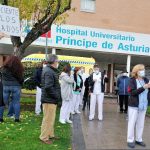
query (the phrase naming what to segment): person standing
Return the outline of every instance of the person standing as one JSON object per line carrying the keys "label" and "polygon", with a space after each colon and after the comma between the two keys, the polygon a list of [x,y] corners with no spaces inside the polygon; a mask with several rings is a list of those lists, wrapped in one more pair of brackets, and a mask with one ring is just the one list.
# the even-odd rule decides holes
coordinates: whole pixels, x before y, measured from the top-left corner
{"label": "person standing", "polygon": [[94,66],[94,73],[90,76],[89,81],[89,86],[91,99],[90,100],[90,111],[89,120],[92,121],[94,119],[95,113],[96,102],[98,102],[98,118],[101,122],[103,119],[103,105],[104,95],[105,87],[104,80],[105,82],[104,75],[102,72],[101,73],[99,67],[96,63]]}
{"label": "person standing", "polygon": [[[12,104],[15,115],[15,122],[19,122],[20,120],[20,101],[21,91],[21,87],[23,83],[23,77],[24,69],[22,64],[20,60],[17,56],[9,56],[4,63],[2,70],[2,74],[3,90],[3,97],[5,105],[8,105],[9,103],[9,97],[11,97]],[[0,109],[0,122],[1,122],[5,121],[3,120],[4,106],[1,106]]]}
{"label": "person standing", "polygon": [[47,64],[46,60],[45,62],[44,60],[43,62],[39,64],[35,71],[35,73],[34,78],[37,86],[36,87],[36,100],[35,113],[36,115],[40,115],[41,111],[41,96],[42,92],[41,87],[41,80],[42,72],[43,68],[45,68]]}
{"label": "person standing", "polygon": [[81,92],[83,85],[83,81],[81,76],[80,75],[80,68],[78,67],[77,66],[74,70],[74,76],[73,91],[73,98],[72,105],[71,114],[76,114],[74,113],[80,114],[79,108],[81,97]]}
{"label": "person standing", "polygon": [[83,104],[83,100],[85,89],[85,85],[84,84],[87,77],[88,77],[86,73],[85,72],[85,67],[81,67],[79,72],[81,77],[82,77],[83,83],[83,87],[82,87],[80,96],[81,96],[80,103],[81,107]]}
{"label": "person standing", "polygon": [[[117,82],[118,92],[119,98],[120,112],[122,113],[124,113],[122,112],[127,113],[128,109],[128,99],[129,95],[128,90],[129,82],[130,78],[128,77],[128,73],[125,69],[122,73],[122,76],[118,78]],[[123,108],[124,106],[125,104],[125,108]]]}
{"label": "person standing", "polygon": [[70,64],[68,64],[64,67],[63,71],[60,76],[61,86],[61,90],[62,104],[60,112],[60,117],[59,119],[60,123],[65,124],[66,122],[68,123],[72,123],[72,121],[70,119],[71,108],[71,104],[73,96],[73,87],[74,79],[72,74],[71,76],[71,68]]}
{"label": "person standing", "polygon": [[89,93],[89,78],[92,73],[93,73],[93,69],[91,67],[89,70],[89,77],[87,77],[84,83],[85,88],[83,100],[83,106],[82,110],[84,111],[87,104],[88,105],[90,109],[90,103],[88,102],[90,102],[89,98],[90,100],[89,96],[90,98]]}
{"label": "person standing", "polygon": [[42,68],[42,64],[43,63],[39,64],[40,65],[36,68],[34,77],[36,84],[36,102],[35,111],[36,115],[40,115],[41,111],[41,82]]}
{"label": "person standing", "polygon": [[[139,64],[135,66],[134,67],[132,71],[132,78],[130,79],[128,91],[130,96],[129,97],[128,118],[128,122],[127,139],[127,143],[128,147],[133,148],[135,147],[135,143],[140,146],[145,147],[146,145],[143,141],[142,137],[143,135],[144,125],[146,112],[148,104],[148,94],[150,91],[150,84],[149,80],[145,77],[145,67],[143,64]],[[134,134],[134,130],[136,130],[136,138],[135,140]]]}
{"label": "person standing", "polygon": [[41,130],[40,140],[46,144],[52,144],[52,141],[49,139],[56,139],[56,138],[54,134],[54,127],[56,112],[57,104],[60,99],[60,88],[59,81],[58,77],[57,70],[59,63],[58,57],[55,55],[50,55],[48,58],[48,63],[46,67],[44,68],[43,68],[41,81],[42,93],[41,99],[43,110],[43,119],[42,123]]}
{"label": "person standing", "polygon": [[[0,71],[0,107],[3,106],[4,106],[3,95],[3,90],[2,77],[2,73]],[[0,122],[2,121],[1,119]]]}

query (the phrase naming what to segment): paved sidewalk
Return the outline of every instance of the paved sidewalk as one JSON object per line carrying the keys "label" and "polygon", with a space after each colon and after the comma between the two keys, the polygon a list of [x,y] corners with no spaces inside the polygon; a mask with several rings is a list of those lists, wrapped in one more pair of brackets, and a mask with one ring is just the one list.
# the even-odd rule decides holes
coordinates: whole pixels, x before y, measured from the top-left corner
{"label": "paved sidewalk", "polygon": [[[127,126],[127,121],[126,116],[125,114],[121,114],[117,112],[118,110],[118,106],[115,99],[105,99],[104,104],[104,119],[103,121],[99,121],[97,118],[97,114],[94,121],[88,121],[88,112],[87,110],[80,115],[81,122],[80,124],[82,128],[82,129],[79,130],[80,134],[83,132],[83,137],[84,137],[82,141],[85,145],[85,149],[87,150],[91,150],[110,149],[128,149],[126,142]],[[150,149],[150,118],[146,118],[145,128],[144,132],[144,136],[143,138],[145,142],[147,145],[146,149]],[[142,148],[138,146],[137,145],[135,149],[144,149]],[[79,150],[80,148],[78,149],[73,149],[75,150]],[[81,144],[81,139],[80,141],[80,146]]]}

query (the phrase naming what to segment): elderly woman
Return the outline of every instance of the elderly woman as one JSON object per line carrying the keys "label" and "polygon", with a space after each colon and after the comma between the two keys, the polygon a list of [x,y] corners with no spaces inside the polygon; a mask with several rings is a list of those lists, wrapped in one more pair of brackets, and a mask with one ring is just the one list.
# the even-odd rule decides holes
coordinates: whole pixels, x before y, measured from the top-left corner
{"label": "elderly woman", "polygon": [[68,64],[64,67],[63,71],[60,76],[61,84],[61,90],[62,104],[60,112],[60,117],[59,119],[60,123],[64,124],[67,123],[72,123],[72,121],[70,119],[71,108],[72,104],[73,94],[73,87],[74,79],[72,74],[71,76],[71,68],[70,64]]}
{"label": "elderly woman", "polygon": [[[150,89],[150,84],[149,80],[145,77],[145,69],[144,65],[140,64],[135,66],[134,67],[132,71],[132,78],[130,79],[129,86],[128,90],[130,95],[129,102],[128,113],[129,117],[128,124],[127,139],[128,147],[133,148],[135,147],[135,143],[140,146],[145,147],[146,145],[143,141],[142,137],[143,133],[145,117],[146,112],[148,104],[148,93]],[[136,128],[136,140],[134,143],[134,130]]]}

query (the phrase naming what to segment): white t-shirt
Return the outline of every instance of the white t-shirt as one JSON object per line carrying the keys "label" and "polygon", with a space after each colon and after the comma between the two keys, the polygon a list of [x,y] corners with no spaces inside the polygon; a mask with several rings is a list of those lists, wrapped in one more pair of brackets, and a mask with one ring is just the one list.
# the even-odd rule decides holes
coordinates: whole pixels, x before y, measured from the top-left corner
{"label": "white t-shirt", "polygon": [[102,81],[101,77],[102,79],[101,72],[97,73],[99,74],[93,73],[93,80],[97,80],[94,85],[93,95],[94,94],[101,94],[101,81]]}

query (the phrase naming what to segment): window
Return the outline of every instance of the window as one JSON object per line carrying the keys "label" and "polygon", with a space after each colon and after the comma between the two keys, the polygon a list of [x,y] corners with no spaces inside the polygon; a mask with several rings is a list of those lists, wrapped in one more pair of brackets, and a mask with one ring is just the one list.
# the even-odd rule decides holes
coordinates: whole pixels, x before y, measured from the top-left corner
{"label": "window", "polygon": [[95,12],[95,8],[96,0],[81,0],[81,11],[91,12]]}

